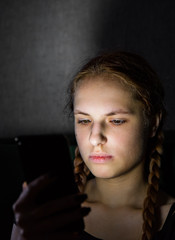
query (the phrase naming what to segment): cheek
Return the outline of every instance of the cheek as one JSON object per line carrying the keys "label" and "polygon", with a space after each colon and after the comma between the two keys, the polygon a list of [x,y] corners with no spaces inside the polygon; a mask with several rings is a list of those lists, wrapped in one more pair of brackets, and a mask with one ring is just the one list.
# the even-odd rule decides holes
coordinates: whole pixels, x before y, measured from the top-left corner
{"label": "cheek", "polygon": [[134,127],[130,128],[129,128],[125,131],[120,132],[116,133],[113,133],[111,140],[111,144],[112,144],[114,149],[115,149],[116,154],[118,154],[121,156],[122,156],[127,159],[133,158],[134,159],[138,158],[138,159],[142,157],[145,151],[145,145],[147,138],[143,131],[143,128],[139,127],[139,129],[137,125],[137,127],[132,126]]}
{"label": "cheek", "polygon": [[74,130],[77,142],[78,143],[79,143],[83,140],[84,136],[85,135],[83,130],[82,130],[75,124]]}
{"label": "cheek", "polygon": [[81,128],[80,130],[80,128],[75,126],[75,135],[78,146],[82,156],[83,158],[84,153],[83,155],[83,151],[87,148],[88,140],[88,134],[86,130],[85,132],[85,130]]}

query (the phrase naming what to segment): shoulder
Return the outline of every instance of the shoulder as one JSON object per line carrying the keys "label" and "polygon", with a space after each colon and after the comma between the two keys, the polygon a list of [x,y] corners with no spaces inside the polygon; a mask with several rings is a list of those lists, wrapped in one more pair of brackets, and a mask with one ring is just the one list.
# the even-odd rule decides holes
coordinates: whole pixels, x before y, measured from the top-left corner
{"label": "shoulder", "polygon": [[171,207],[175,202],[175,198],[172,196],[161,190],[159,195],[158,198],[158,203],[160,207],[162,215],[166,217],[167,216],[169,211]]}
{"label": "shoulder", "polygon": [[[175,199],[174,202],[171,202],[161,206],[160,208],[161,216],[161,224],[162,222],[161,227],[162,229],[165,224],[167,220],[168,222],[171,218],[172,221],[171,216],[175,215],[174,212],[175,214]],[[175,219],[174,220],[175,222]]]}
{"label": "shoulder", "polygon": [[158,196],[157,203],[158,201],[158,206],[160,206],[160,210],[161,209],[166,213],[164,214],[168,213],[169,209],[174,202],[175,202],[175,198],[164,191],[162,190],[160,190]]}
{"label": "shoulder", "polygon": [[[170,239],[175,239],[175,198],[171,196],[164,192],[161,192],[160,196],[159,197],[160,208],[161,226],[158,233],[158,236],[161,236],[161,239],[167,239],[172,240]],[[157,239],[159,239],[158,237]]]}
{"label": "shoulder", "polygon": [[155,237],[154,240],[160,240],[158,239],[165,240],[174,240],[175,238],[175,201],[174,203],[165,205],[164,208],[165,210],[166,208],[164,215],[165,213],[165,216],[164,223],[161,229],[157,232]]}
{"label": "shoulder", "polygon": [[175,211],[175,198],[172,196],[164,192],[161,192],[161,198],[162,204],[160,204],[162,212],[163,213],[166,218],[170,212],[170,210],[174,209]]}

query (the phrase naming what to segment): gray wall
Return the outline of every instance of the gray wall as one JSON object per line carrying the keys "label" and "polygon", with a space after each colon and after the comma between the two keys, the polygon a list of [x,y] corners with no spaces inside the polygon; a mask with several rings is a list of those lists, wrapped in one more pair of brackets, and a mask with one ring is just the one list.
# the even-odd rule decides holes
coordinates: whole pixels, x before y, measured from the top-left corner
{"label": "gray wall", "polygon": [[29,0],[0,0],[0,137],[12,137],[17,135],[26,134],[56,133],[65,132],[72,133],[72,121],[63,112],[66,96],[66,89],[68,84],[72,77],[84,60],[94,55],[101,50],[112,49],[118,49],[134,51],[145,57],[152,65],[156,70],[162,79],[166,94],[166,104],[169,114],[166,127],[168,129],[174,129],[175,117],[174,97],[175,87],[174,79],[175,71],[175,1],[165,0],[144,1],[134,0]]}

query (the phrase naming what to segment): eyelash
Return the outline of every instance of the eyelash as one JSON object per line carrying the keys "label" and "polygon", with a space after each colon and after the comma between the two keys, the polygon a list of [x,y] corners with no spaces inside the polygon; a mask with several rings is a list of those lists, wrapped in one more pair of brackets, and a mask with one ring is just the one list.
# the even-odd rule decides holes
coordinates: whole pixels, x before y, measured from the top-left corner
{"label": "eyelash", "polygon": [[90,123],[91,121],[88,119],[81,119],[83,120],[78,120],[78,124],[86,125]]}
{"label": "eyelash", "polygon": [[[115,120],[110,120],[111,123],[117,126],[120,125],[124,124],[126,121],[127,120],[119,119],[113,119]],[[86,119],[81,119],[83,120],[78,120],[78,124],[87,125],[92,122],[90,121],[92,120]]]}
{"label": "eyelash", "polygon": [[118,126],[119,125],[121,125],[125,123],[126,121],[127,120],[119,119],[113,119],[115,120],[110,120],[111,123]]}

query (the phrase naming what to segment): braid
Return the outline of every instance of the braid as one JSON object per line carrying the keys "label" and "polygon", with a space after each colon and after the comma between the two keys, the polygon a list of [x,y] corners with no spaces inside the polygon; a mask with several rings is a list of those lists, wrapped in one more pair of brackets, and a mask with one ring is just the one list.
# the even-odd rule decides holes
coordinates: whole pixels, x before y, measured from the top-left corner
{"label": "braid", "polygon": [[83,192],[84,190],[85,185],[87,181],[87,176],[88,176],[90,172],[89,170],[82,159],[82,158],[79,151],[78,146],[75,150],[74,168],[75,181],[77,184],[80,192]]}
{"label": "braid", "polygon": [[158,213],[157,210],[158,210],[157,199],[159,189],[160,171],[161,156],[163,152],[162,148],[164,136],[162,131],[161,130],[157,133],[157,137],[154,144],[153,150],[151,154],[151,158],[149,166],[149,170],[150,172],[148,178],[148,183],[147,196],[144,201],[143,212],[143,231],[142,240],[151,240],[156,230],[156,217]]}

